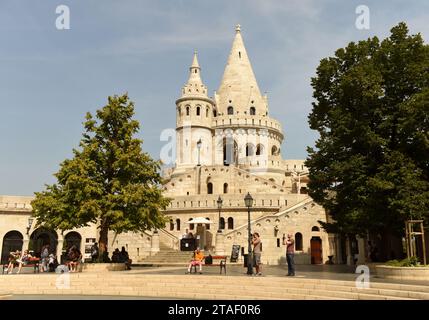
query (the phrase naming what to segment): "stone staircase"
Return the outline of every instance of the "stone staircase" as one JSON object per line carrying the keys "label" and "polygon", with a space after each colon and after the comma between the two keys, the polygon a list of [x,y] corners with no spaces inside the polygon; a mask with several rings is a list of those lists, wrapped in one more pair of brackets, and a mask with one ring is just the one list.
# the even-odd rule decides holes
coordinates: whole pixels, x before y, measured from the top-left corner
{"label": "stone staircase", "polygon": [[[339,300],[348,299],[371,300],[396,300],[429,299],[429,286],[388,283],[371,281],[371,287],[367,289],[356,288],[354,281],[346,281],[322,279],[293,278],[270,276],[263,277],[199,275],[145,274],[135,270],[127,272],[119,271],[115,272],[70,274],[70,286],[66,289],[57,289],[58,274],[29,274],[0,276],[0,294],[7,300],[7,294],[18,295],[41,295],[45,294],[54,295],[133,296],[188,299],[250,299],[282,299]],[[201,290],[189,290],[189,284],[197,281]]]}
{"label": "stone staircase", "polygon": [[137,264],[144,266],[168,266],[185,265],[189,262],[192,257],[192,251],[182,251],[174,250],[162,243],[160,243],[160,251],[153,256],[149,256],[145,258],[140,259]]}

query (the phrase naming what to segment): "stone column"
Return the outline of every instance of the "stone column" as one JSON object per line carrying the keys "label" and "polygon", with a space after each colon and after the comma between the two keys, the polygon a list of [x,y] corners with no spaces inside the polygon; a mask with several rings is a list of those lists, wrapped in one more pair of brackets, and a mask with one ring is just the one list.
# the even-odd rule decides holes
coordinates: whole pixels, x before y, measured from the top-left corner
{"label": "stone column", "polygon": [[156,253],[160,251],[160,243],[159,234],[157,230],[155,230],[152,235],[151,250],[150,249],[151,255],[155,255]]}
{"label": "stone column", "polygon": [[338,264],[342,264],[344,263],[342,255],[342,246],[341,237],[337,235],[335,236],[336,242],[336,252],[335,263]]}
{"label": "stone column", "polygon": [[352,252],[351,251],[351,243],[349,238],[347,236],[346,243],[346,249],[347,261],[347,265],[351,265],[350,266],[354,265],[353,256]]}
{"label": "stone column", "polygon": [[64,237],[62,233],[60,232],[59,231],[58,240],[56,251],[57,260],[60,264],[64,261],[61,261],[63,245],[64,243]]}
{"label": "stone column", "polygon": [[216,255],[225,255],[225,247],[224,238],[224,234],[222,233],[217,232],[216,234],[216,238],[215,249]]}
{"label": "stone column", "polygon": [[29,235],[25,234],[27,235],[24,235],[23,242],[22,251],[27,250],[29,250],[29,242],[30,240]]}
{"label": "stone column", "polygon": [[358,250],[359,251],[358,255],[358,259],[357,264],[365,264],[366,262],[366,256],[365,252],[366,248],[365,243],[365,238],[360,238],[362,237],[357,236]]}

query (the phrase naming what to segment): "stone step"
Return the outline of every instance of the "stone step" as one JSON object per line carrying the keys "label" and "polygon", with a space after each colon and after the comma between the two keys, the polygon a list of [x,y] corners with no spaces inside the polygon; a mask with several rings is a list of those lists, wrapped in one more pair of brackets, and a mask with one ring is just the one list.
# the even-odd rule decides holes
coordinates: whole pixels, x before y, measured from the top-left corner
{"label": "stone step", "polygon": [[[404,292],[399,289],[402,285],[389,284],[397,290],[383,290],[360,289],[350,286],[354,283],[350,281],[342,285],[328,285],[318,284],[319,280],[314,281],[305,283],[300,283],[292,281],[278,281],[272,276],[269,282],[262,278],[249,278],[248,284],[243,284],[243,277],[235,277],[240,279],[228,278],[228,282],[222,283],[213,282],[199,275],[199,284],[207,283],[204,286],[206,294],[216,295],[221,291],[239,296],[246,292],[257,292],[259,297],[284,298],[291,294],[332,298],[357,299],[406,299],[411,298],[428,299],[427,293],[417,292]],[[97,277],[90,277],[93,279],[75,278],[71,283],[72,287],[69,292],[79,291],[88,295],[97,294],[101,291],[106,293],[126,295],[131,291],[142,295],[143,290],[147,290],[159,296],[163,293],[186,291],[189,286],[189,276],[174,276],[175,282],[169,276],[157,277],[160,279],[153,279],[147,276],[125,279],[128,277],[112,277],[104,280]],[[55,288],[55,281],[47,281],[47,277],[42,277],[37,281],[18,281],[20,276],[15,279],[11,276],[7,276],[1,283],[0,290],[4,292],[11,291],[16,294],[58,293],[60,291]],[[421,286],[414,286],[417,291]],[[279,287],[279,285],[288,284],[284,287]]]}

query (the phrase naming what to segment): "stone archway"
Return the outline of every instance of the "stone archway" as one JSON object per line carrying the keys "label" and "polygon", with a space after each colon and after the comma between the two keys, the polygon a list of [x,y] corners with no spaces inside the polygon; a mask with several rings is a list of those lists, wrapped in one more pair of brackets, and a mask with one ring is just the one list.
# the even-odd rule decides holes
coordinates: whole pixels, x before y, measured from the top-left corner
{"label": "stone archway", "polygon": [[49,252],[55,254],[57,253],[58,237],[57,233],[52,229],[49,229],[44,227],[40,227],[33,231],[30,237],[29,249],[32,254],[40,258],[41,251],[44,245],[49,245]]}
{"label": "stone archway", "polygon": [[8,261],[9,256],[10,252],[15,251],[17,250],[22,251],[23,247],[23,235],[18,231],[13,230],[15,231],[10,231],[6,233],[3,239],[2,249],[1,254],[1,264],[7,263]]}
{"label": "stone archway", "polygon": [[77,249],[81,250],[81,243],[82,239],[81,235],[78,232],[72,231],[68,233],[67,233],[64,239],[63,249],[67,249],[66,250],[73,246],[73,245],[77,247]]}

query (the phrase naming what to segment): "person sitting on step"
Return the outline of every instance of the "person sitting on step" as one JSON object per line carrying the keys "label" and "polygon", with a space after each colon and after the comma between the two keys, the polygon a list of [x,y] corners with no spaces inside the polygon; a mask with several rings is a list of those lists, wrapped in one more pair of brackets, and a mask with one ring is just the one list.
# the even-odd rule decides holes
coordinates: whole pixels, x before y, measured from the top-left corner
{"label": "person sitting on step", "polygon": [[204,258],[204,254],[201,252],[199,248],[197,248],[194,253],[193,257],[188,267],[187,273],[189,273],[191,272],[191,268],[198,265],[199,267],[199,273],[202,274],[202,266]]}

